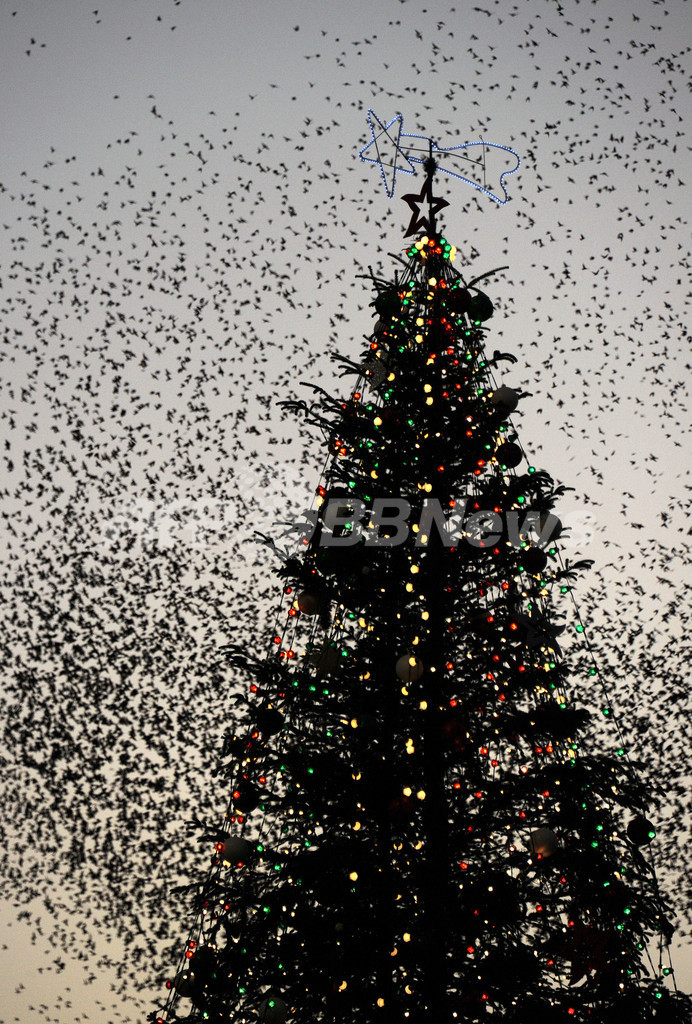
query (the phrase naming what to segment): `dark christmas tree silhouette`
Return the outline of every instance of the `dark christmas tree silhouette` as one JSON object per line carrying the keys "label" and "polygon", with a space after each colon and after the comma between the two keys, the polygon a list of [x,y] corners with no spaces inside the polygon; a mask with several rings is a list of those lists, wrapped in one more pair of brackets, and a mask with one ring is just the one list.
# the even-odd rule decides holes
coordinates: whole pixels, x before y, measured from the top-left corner
{"label": "dark christmas tree silhouette", "polygon": [[592,704],[599,699],[588,679],[575,679],[561,650],[573,581],[589,563],[563,560],[556,506],[564,489],[529,463],[509,418],[523,396],[503,380],[515,356],[484,350],[493,303],[478,286],[493,274],[466,281],[454,266],[455,248],[436,230],[432,162],[420,196],[407,196],[417,237],[386,281],[372,275],[376,320],[360,362],[335,356],[357,382],[349,398],[336,399],[315,386],[316,401],[285,403],[328,439],[329,462],[298,548],[282,564],[283,602],[267,658],[256,660],[244,650],[226,650],[228,670],[241,688],[216,775],[232,792],[226,817],[218,828],[191,822],[210,851],[211,869],[202,884],[188,886],[197,917],[163,1008],[150,1021],[414,1023],[692,1021],[689,998],[677,993],[666,951],[672,934],[671,912],[658,888],[651,855],[650,788],[609,727],[594,733],[602,747],[579,743],[592,714],[570,695],[575,689]]}

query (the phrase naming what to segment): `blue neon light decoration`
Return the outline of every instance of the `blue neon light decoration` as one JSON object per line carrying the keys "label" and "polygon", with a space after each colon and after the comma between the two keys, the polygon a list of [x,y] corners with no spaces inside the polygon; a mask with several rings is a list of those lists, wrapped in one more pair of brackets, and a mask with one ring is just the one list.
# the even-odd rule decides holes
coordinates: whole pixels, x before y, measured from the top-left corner
{"label": "blue neon light decoration", "polygon": [[[391,198],[394,193],[397,171],[409,174],[415,174],[415,169],[402,150],[400,144],[404,117],[400,114],[396,114],[386,125],[382,123],[375,113],[369,108],[367,115],[372,137],[371,141],[360,151],[360,158],[366,162],[371,162],[379,165],[383,181],[387,195]],[[397,156],[407,163],[408,167],[397,163]],[[367,156],[363,155],[372,147],[375,155]],[[391,177],[388,181],[387,171],[391,171]],[[397,126],[390,132],[393,125]]]}
{"label": "blue neon light decoration", "polygon": [[[394,193],[397,171],[409,174],[415,173],[414,164],[423,164],[432,156],[435,161],[437,170],[459,179],[488,196],[500,205],[504,205],[509,198],[504,182],[505,178],[516,172],[521,163],[517,153],[509,147],[483,140],[468,142],[448,147],[441,147],[433,140],[425,136],[403,132],[403,116],[398,114],[385,124],[370,109],[367,116],[373,139],[360,151],[361,160],[379,165],[387,195],[391,198]],[[511,155],[515,161],[512,166],[502,171],[499,178],[498,188],[494,191],[487,187],[485,156],[488,149],[502,151]],[[475,165],[482,174],[483,182],[477,181],[462,172],[469,164]],[[478,158],[473,157],[474,147],[481,147]],[[448,166],[451,161],[455,169]],[[502,196],[495,194],[501,190]],[[365,155],[370,150],[372,155]]]}

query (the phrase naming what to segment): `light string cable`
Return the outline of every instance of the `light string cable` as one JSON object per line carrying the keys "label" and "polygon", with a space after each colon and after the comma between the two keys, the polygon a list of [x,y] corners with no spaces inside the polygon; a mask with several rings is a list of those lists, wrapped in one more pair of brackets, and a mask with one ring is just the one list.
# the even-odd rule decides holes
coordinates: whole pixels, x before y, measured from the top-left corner
{"label": "light string cable", "polygon": [[[577,620],[580,632],[586,645],[606,700],[607,707],[612,710],[612,703],[599,669],[585,629],[579,608],[572,587],[568,590]],[[648,945],[644,946],[644,954],[650,966],[654,978],[671,975],[674,989],[678,992],[675,976],[672,968],[669,945],[666,944],[669,972],[662,967],[662,950],[664,943],[664,937],[662,929],[658,937],[659,957],[659,967],[657,971],[652,959]],[[576,753],[568,744],[567,740],[553,743],[557,753],[561,753],[565,761],[577,757]],[[615,719],[622,752],[642,782],[641,774],[632,762],[626,749],[619,722]],[[530,469],[532,464],[519,438],[519,434],[509,416],[507,422],[511,429]],[[653,861],[653,850],[650,848],[652,883],[659,902],[661,902],[659,889]],[[532,580],[531,589],[536,592],[535,597],[541,597],[540,592],[546,583],[557,582],[554,575],[552,581]],[[559,566],[564,571],[566,567],[556,538],[552,542]],[[566,687],[561,682],[559,694],[566,703],[569,699]],[[489,368],[488,376],[495,389],[496,385],[493,372]],[[518,475],[514,469],[509,469],[508,474],[516,479]],[[613,803],[606,799],[609,812],[613,814]],[[556,651],[553,651],[556,661],[561,661]],[[533,692],[534,701],[538,700],[538,694]],[[483,349],[482,343],[478,348]]]}
{"label": "light string cable", "polygon": [[[642,785],[652,786],[630,754],[629,745],[624,736],[621,724],[621,716],[615,712],[614,704],[597,660],[596,654],[585,626],[573,588],[569,587],[569,594],[574,614],[577,621],[577,630],[580,634],[591,664],[591,674],[595,676],[599,684],[604,701],[604,708],[608,711],[606,716],[615,727],[619,743],[618,754],[625,759],[630,769]],[[669,944],[665,943],[667,954],[667,965],[670,970],[668,974],[665,969],[656,971],[647,947],[645,952],[655,978],[663,973],[666,977],[671,976],[674,990],[678,991]],[[649,857],[653,888],[660,903],[661,900],[660,891],[655,866],[653,849],[649,845]],[[555,539],[556,556],[561,569],[566,570],[560,544]],[[531,462],[516,431],[517,443],[521,448],[527,463]],[[664,939],[663,930],[659,936],[659,954]]]}

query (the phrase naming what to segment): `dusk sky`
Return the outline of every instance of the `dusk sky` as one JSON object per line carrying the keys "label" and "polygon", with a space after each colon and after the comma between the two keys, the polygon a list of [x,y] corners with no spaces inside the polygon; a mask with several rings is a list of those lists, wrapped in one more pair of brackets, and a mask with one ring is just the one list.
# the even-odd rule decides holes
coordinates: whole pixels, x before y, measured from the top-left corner
{"label": "dusk sky", "polygon": [[[690,525],[689,142],[690,4],[685,0],[483,0],[473,3],[194,0],[9,0],[0,9],[2,167],[0,171],[0,451],[2,455],[3,837],[0,871],[4,938],[0,1022],[142,1021],[154,1005],[186,936],[187,914],[168,894],[170,886],[202,876],[207,860],[188,838],[184,822],[194,815],[220,818],[227,800],[210,777],[236,679],[223,668],[223,648],[242,643],[263,654],[280,585],[269,552],[256,540],[310,505],[326,457],[320,443],[276,405],[287,397],[310,398],[301,381],[343,391],[331,352],[357,359],[373,322],[367,270],[390,275],[410,214],[400,195],[421,190],[424,175],[400,175],[390,200],[375,166],[358,159],[370,136],[367,109],[447,148],[482,139],[515,149],[522,166],[504,181],[510,198],[503,207],[452,176],[438,174],[435,189],[450,202],[441,220],[467,279],[506,266],[484,286],[495,306],[488,344],[519,357],[502,381],[528,393],[513,420],[533,463],[573,489],[564,497],[565,557],[595,560],[575,596],[634,760],[643,761],[663,786],[652,814],[662,835],[656,862],[690,933],[689,786]],[[685,945],[673,957],[681,988],[692,990],[692,955]],[[583,703],[598,709],[603,694],[583,692]]]}

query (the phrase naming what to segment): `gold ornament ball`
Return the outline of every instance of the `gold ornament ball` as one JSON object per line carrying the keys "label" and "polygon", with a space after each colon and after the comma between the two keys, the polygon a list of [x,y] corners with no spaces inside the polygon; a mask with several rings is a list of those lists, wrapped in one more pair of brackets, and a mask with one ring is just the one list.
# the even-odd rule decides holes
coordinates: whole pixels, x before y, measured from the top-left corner
{"label": "gold ornament ball", "polygon": [[403,682],[415,682],[420,678],[424,670],[423,664],[421,660],[412,655],[403,655],[397,660],[396,667],[396,674]]}
{"label": "gold ornament ball", "polygon": [[180,971],[175,977],[170,986],[183,998],[190,996],[193,987],[191,977],[189,971]]}
{"label": "gold ornament ball", "polygon": [[327,643],[319,650],[313,653],[309,656],[309,660],[316,668],[317,675],[321,677],[328,675],[339,667],[340,658],[339,653],[336,647],[331,644]]}
{"label": "gold ornament ball", "polygon": [[246,840],[239,836],[227,836],[223,842],[223,849],[218,851],[223,864],[236,865],[247,861],[252,851],[252,845]]}
{"label": "gold ornament ball", "polygon": [[546,827],[542,827],[531,833],[530,840],[531,849],[533,853],[539,855],[544,859],[555,853],[559,847],[559,842],[554,832],[550,829]]}

